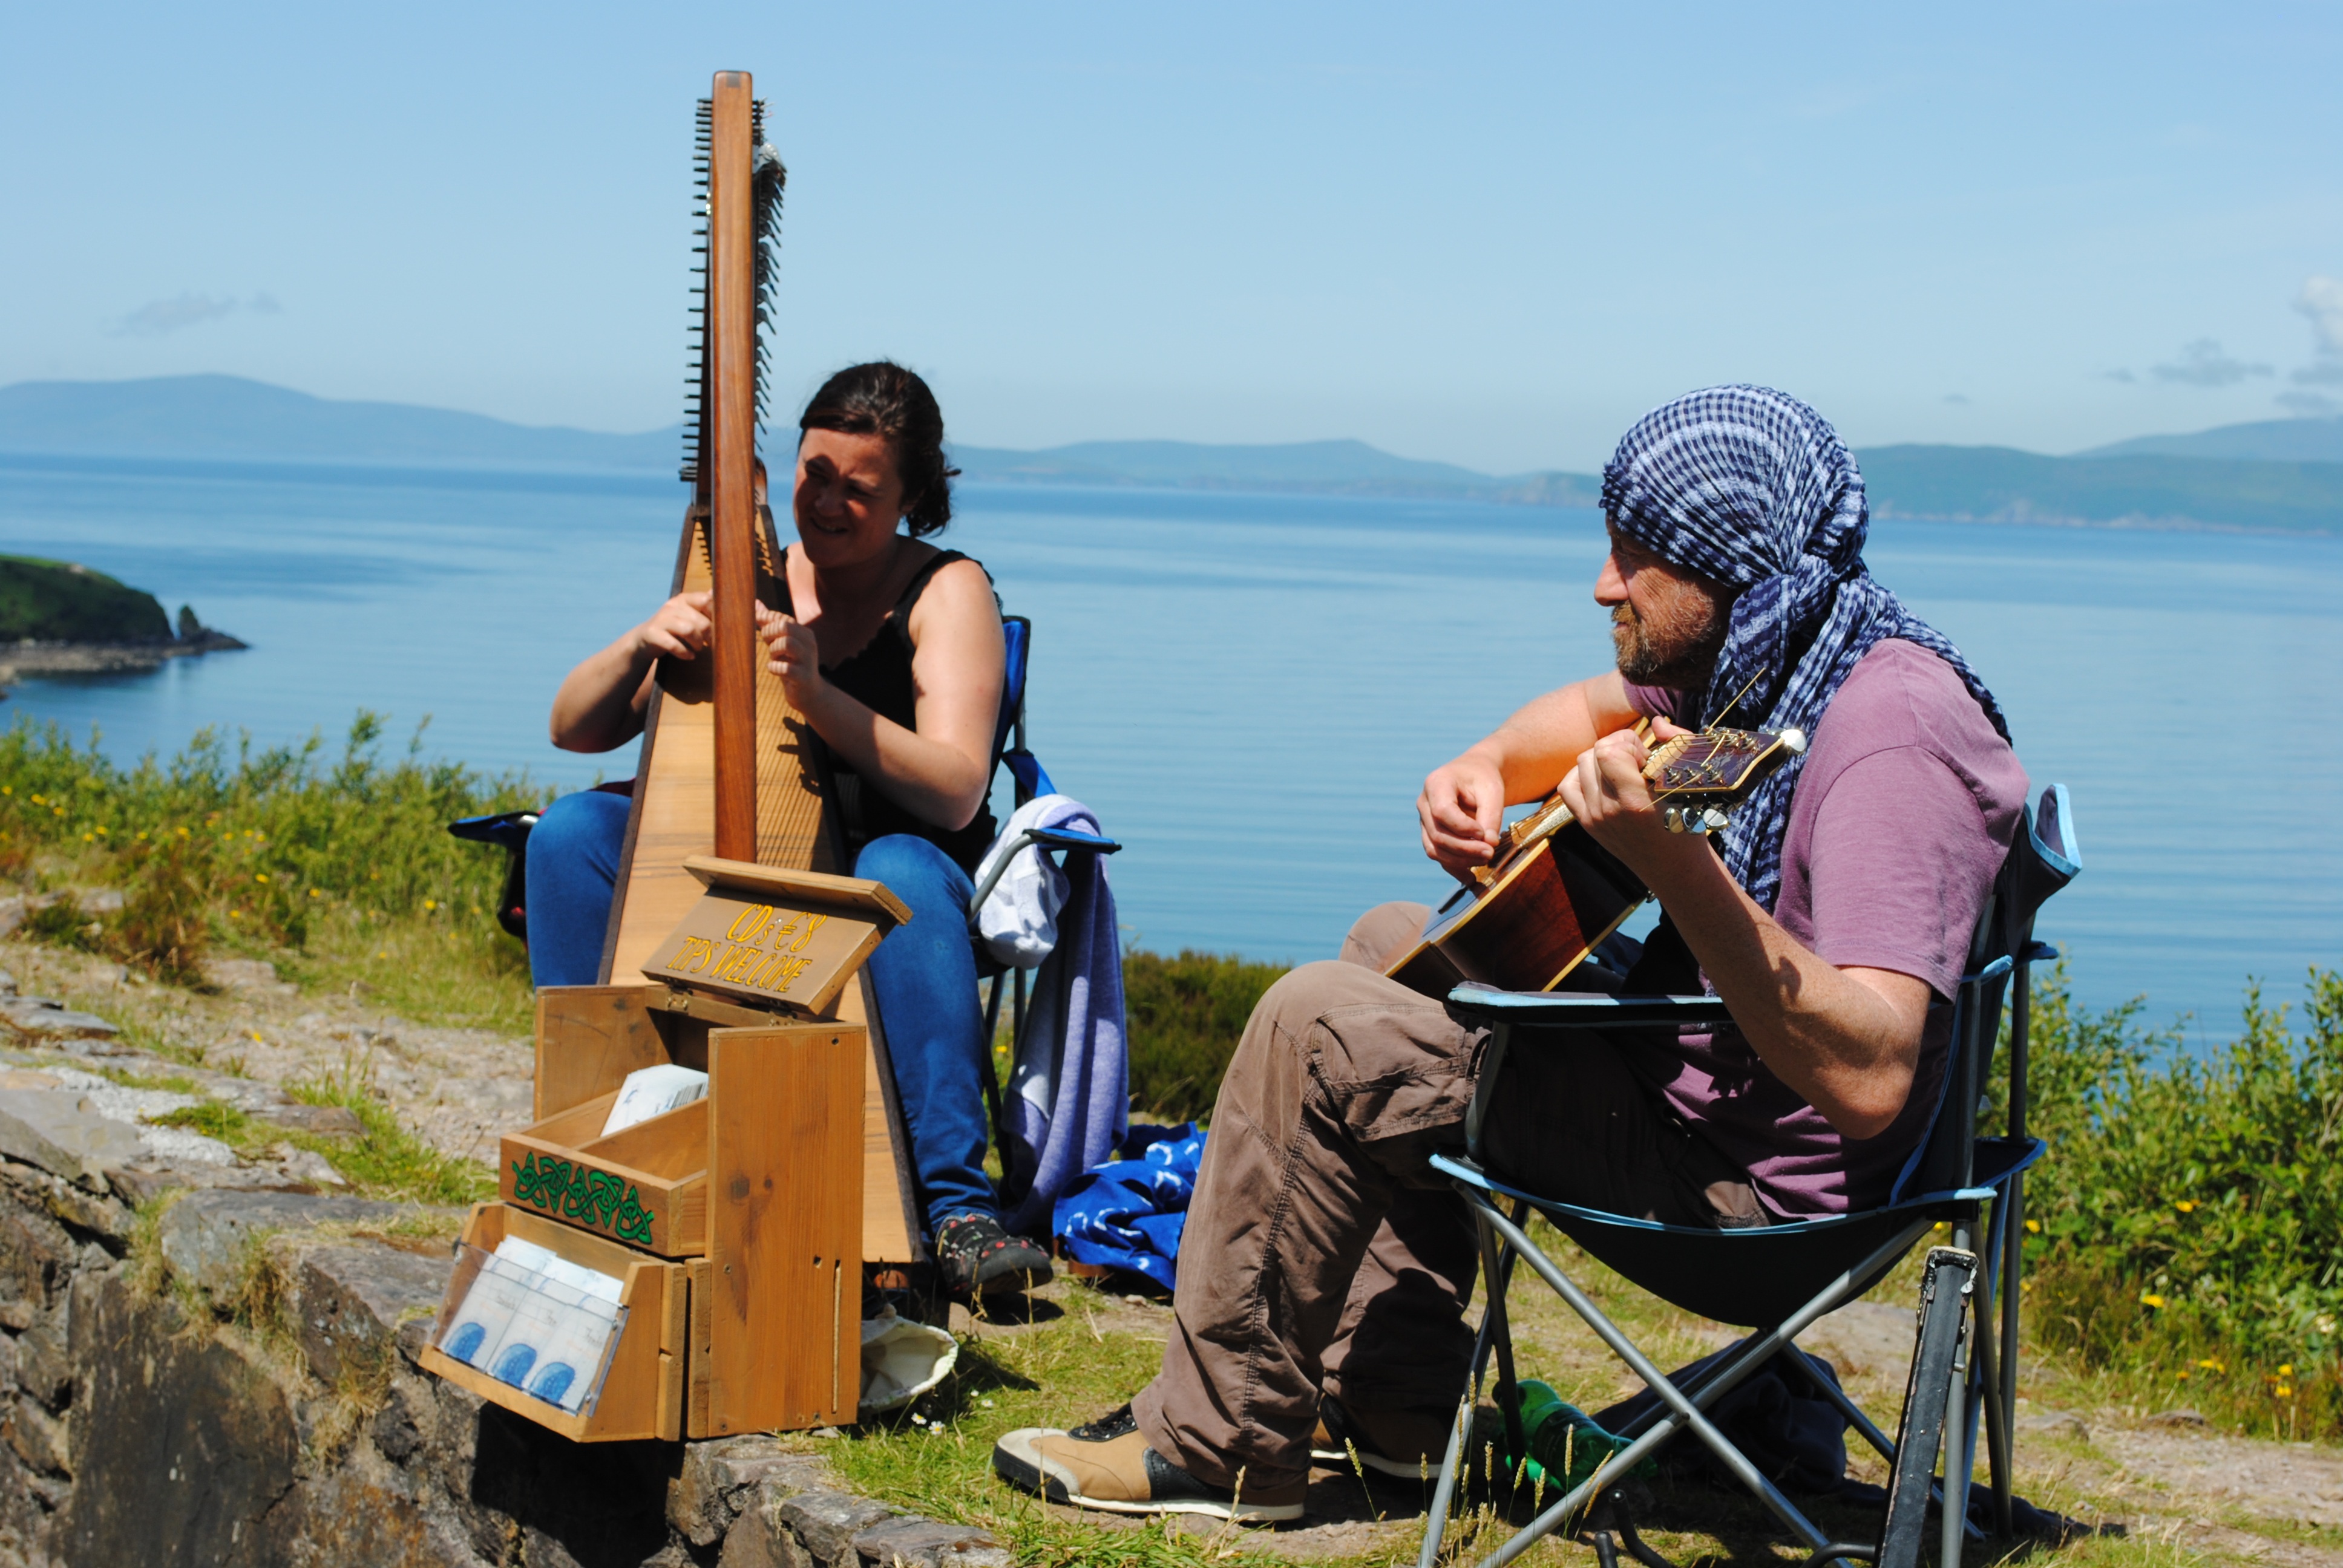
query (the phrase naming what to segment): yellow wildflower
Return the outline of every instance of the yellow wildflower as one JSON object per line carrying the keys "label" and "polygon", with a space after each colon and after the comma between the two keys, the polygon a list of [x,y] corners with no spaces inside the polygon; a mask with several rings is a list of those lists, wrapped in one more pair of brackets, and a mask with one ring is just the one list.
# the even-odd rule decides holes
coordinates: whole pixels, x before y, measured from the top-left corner
{"label": "yellow wildflower", "polygon": [[2294,1366],[2290,1363],[2282,1363],[2278,1370],[2278,1374],[2281,1379],[2290,1377],[2294,1372]]}
{"label": "yellow wildflower", "polygon": [[322,896],[319,890],[314,887],[308,890],[308,897],[315,899],[320,898]]}
{"label": "yellow wildflower", "polygon": [[98,835],[106,835],[109,830],[106,826],[101,824],[96,827],[95,830]]}
{"label": "yellow wildflower", "polygon": [[2178,1380],[2185,1381],[2188,1380],[2191,1374],[2187,1369],[2182,1368],[2175,1374]]}
{"label": "yellow wildflower", "polygon": [[265,884],[268,882],[269,879],[267,873],[255,873],[255,881]]}
{"label": "yellow wildflower", "polygon": [[2290,1385],[2280,1384],[2274,1390],[2276,1397],[2282,1399],[2289,1399],[2293,1396],[2294,1391]]}
{"label": "yellow wildflower", "polygon": [[184,838],[189,836],[189,830],[186,826],[182,825],[177,829],[177,836]]}
{"label": "yellow wildflower", "polygon": [[423,901],[426,911],[436,910],[437,906],[436,900],[427,899]]}
{"label": "yellow wildflower", "polygon": [[2199,1360],[2196,1364],[2202,1369],[2217,1372],[2222,1372],[2226,1370],[2225,1363],[2216,1359],[2207,1358]]}
{"label": "yellow wildflower", "polygon": [[2197,1205],[2194,1201],[2182,1200],[2176,1202],[2174,1206],[2178,1212],[2185,1214],[2192,1212]]}
{"label": "yellow wildflower", "polygon": [[2042,1229],[2041,1222],[2036,1219],[2029,1219],[2025,1221],[2025,1228],[2028,1233],[2039,1233]]}
{"label": "yellow wildflower", "polygon": [[2167,1304],[2165,1296],[2152,1292],[2146,1292],[2139,1297],[2141,1303],[2152,1309],[2161,1309]]}
{"label": "yellow wildflower", "polygon": [[94,834],[89,833],[85,833],[82,836],[85,842],[95,842],[95,838]]}
{"label": "yellow wildflower", "polygon": [[137,841],[144,841],[147,839],[148,834],[146,830],[139,830],[136,836]]}
{"label": "yellow wildflower", "polygon": [[259,1032],[248,1030],[248,1036],[255,1043],[266,1043],[264,1038]]}

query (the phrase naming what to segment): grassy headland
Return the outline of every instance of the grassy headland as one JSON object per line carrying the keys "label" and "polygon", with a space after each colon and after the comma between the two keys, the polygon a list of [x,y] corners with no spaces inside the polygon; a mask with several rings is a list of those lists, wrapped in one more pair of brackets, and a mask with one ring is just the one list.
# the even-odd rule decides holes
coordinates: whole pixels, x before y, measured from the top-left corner
{"label": "grassy headland", "polygon": [[0,644],[22,640],[113,643],[164,641],[172,638],[172,626],[155,596],[78,564],[20,556],[0,556]]}
{"label": "grassy headland", "polygon": [[[2149,1410],[2186,1404],[2253,1435],[2335,1440],[2343,1427],[2343,974],[2317,970],[2301,1016],[2264,1007],[2249,989],[2241,1038],[2211,1056],[2184,1054],[2177,1038],[2142,1026],[2137,1004],[2097,1013],[2071,1005],[2062,970],[2038,981],[2031,1058],[2031,1127],[2052,1149],[2027,1185],[2028,1320],[2037,1351],[2105,1398]],[[386,761],[378,719],[362,712],[340,749],[233,747],[206,735],[176,758],[122,769],[50,728],[0,730],[0,879],[33,899],[27,935],[106,955],[166,980],[199,980],[201,959],[216,950],[266,957],[306,989],[341,990],[358,981],[387,1007],[419,1022],[528,1032],[531,1000],[524,954],[492,919],[502,859],[445,832],[454,817],[541,802],[541,788],[421,759],[419,741]],[[1227,956],[1131,952],[1125,962],[1134,1099],[1141,1111],[1173,1119],[1204,1115],[1247,1013],[1282,969]],[[91,917],[63,891],[118,888],[121,908]]]}

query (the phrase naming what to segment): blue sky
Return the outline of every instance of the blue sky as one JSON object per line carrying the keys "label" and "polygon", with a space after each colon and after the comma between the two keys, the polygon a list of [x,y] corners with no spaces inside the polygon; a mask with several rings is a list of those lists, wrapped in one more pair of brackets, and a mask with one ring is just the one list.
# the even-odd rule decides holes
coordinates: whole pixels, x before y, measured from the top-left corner
{"label": "blue sky", "polygon": [[388,398],[616,431],[672,423],[683,379],[690,107],[716,67],[752,69],[791,176],[777,358],[783,403],[850,359],[892,354],[931,376],[958,439],[1008,447],[1134,436],[1268,442],[1346,436],[1493,471],[1595,467],[1636,413],[1679,390],[1725,378],[1770,381],[1812,400],[1855,441],[1996,442],[2053,451],[2343,403],[2343,7],[2280,5],[1060,6],[739,5],[38,6],[15,0],[0,67],[0,382],[234,371],[331,397]]}

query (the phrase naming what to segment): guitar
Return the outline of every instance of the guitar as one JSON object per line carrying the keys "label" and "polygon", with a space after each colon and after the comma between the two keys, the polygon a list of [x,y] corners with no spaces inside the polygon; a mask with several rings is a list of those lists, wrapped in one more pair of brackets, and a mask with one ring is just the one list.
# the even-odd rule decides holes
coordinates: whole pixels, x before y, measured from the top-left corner
{"label": "guitar", "polygon": [[[1554,990],[1650,895],[1634,873],[1577,825],[1558,792],[1502,832],[1490,866],[1474,869],[1475,886],[1463,888],[1433,914],[1419,941],[1385,970],[1387,976],[1425,995],[1443,998],[1461,981],[1478,981],[1511,990]],[[1728,825],[1731,808],[1764,778],[1806,749],[1806,738],[1795,729],[1775,732],[1716,728],[1671,739],[1654,749],[1643,771],[1672,831],[1711,832]]]}

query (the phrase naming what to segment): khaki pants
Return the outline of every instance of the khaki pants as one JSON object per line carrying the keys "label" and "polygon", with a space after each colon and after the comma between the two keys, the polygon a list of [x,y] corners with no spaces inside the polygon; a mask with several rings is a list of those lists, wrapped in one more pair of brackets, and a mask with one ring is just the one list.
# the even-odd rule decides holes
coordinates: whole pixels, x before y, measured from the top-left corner
{"label": "khaki pants", "polygon": [[[1174,1323],[1161,1374],[1133,1402],[1149,1445],[1205,1482],[1267,1497],[1302,1485],[1322,1389],[1359,1412],[1452,1411],[1463,1392],[1473,1337],[1463,1316],[1473,1292],[1478,1251],[1464,1203],[1426,1163],[1433,1151],[1458,1148],[1487,1031],[1460,1025],[1443,1005],[1384,978],[1380,970],[1422,930],[1425,906],[1394,902],[1368,912],[1346,938],[1340,961],[1312,963],[1280,979],[1254,1010],[1219,1093],[1207,1149],[1182,1241]],[[1657,1091],[1675,1060],[1664,1048],[1553,1034],[1517,1037],[1483,1133],[1490,1163],[1532,1190],[1594,1207],[1684,1225],[1763,1222],[1746,1176],[1668,1112]]]}

